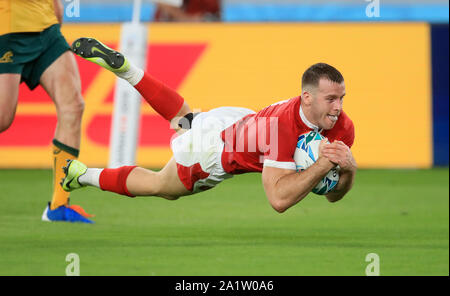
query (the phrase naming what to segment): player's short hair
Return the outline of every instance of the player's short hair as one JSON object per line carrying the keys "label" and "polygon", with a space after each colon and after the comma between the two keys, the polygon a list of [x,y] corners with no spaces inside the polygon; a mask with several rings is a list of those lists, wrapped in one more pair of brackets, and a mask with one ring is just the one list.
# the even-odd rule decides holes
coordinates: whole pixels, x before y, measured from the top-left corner
{"label": "player's short hair", "polygon": [[345,80],[342,75],[337,69],[332,66],[325,63],[316,63],[308,68],[304,73],[302,77],[302,89],[305,89],[305,87],[317,87],[321,78],[324,78],[331,81],[340,84]]}

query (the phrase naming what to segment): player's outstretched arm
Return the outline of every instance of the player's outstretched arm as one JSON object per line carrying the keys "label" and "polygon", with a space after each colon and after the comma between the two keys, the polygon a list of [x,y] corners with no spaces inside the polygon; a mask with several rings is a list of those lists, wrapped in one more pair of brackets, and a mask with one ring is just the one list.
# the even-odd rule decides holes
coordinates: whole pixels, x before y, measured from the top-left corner
{"label": "player's outstretched arm", "polygon": [[311,192],[314,187],[334,166],[326,157],[320,157],[315,164],[314,164],[306,170],[299,173],[295,171],[270,167],[264,167],[262,173],[262,179],[264,188],[268,199],[273,208],[278,212],[282,213],[292,206],[299,202]]}
{"label": "player's outstretched arm", "polygon": [[326,195],[328,201],[333,202],[339,201],[345,194],[349,192],[353,185],[356,172],[357,166],[356,162],[349,147],[344,143],[340,141],[336,141],[328,145],[324,146],[322,151],[322,155],[326,157],[333,163],[340,166],[339,177],[339,181],[334,190]]}

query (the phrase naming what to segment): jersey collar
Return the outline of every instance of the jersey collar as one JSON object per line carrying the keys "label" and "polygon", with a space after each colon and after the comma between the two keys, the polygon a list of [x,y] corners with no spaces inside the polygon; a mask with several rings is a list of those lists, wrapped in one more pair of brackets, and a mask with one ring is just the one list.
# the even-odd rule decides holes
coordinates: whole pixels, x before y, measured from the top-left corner
{"label": "jersey collar", "polygon": [[311,123],[306,117],[302,109],[301,104],[300,107],[299,111],[300,117],[303,123],[309,128],[317,132],[320,132],[321,130],[319,127]]}

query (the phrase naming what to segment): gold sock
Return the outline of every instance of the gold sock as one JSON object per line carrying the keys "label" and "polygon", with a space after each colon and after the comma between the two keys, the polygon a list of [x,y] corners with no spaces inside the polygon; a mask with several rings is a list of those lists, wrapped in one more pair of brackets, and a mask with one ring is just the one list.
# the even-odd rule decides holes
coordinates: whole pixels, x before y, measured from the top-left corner
{"label": "gold sock", "polygon": [[67,165],[67,159],[78,159],[79,150],[68,146],[63,144],[55,139],[54,138],[52,147],[53,155],[53,194],[50,209],[53,210],[63,205],[68,205],[69,201],[69,197],[70,193],[63,190],[60,184],[61,180],[65,175],[63,171],[63,167]]}

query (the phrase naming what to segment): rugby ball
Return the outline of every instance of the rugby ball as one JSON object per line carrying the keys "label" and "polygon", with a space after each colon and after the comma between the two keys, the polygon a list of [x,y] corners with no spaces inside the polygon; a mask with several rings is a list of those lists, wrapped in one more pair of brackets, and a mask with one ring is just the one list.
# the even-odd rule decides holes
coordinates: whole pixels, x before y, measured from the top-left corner
{"label": "rugby ball", "polygon": [[[314,131],[309,132],[299,136],[296,148],[294,155],[294,160],[296,164],[297,172],[300,172],[306,169],[316,162],[319,156],[319,147],[321,140],[325,138],[319,133]],[[337,184],[339,180],[339,175],[338,168],[333,168],[335,169],[330,170],[326,176],[313,188],[312,192],[319,195],[324,195],[330,192]]]}

